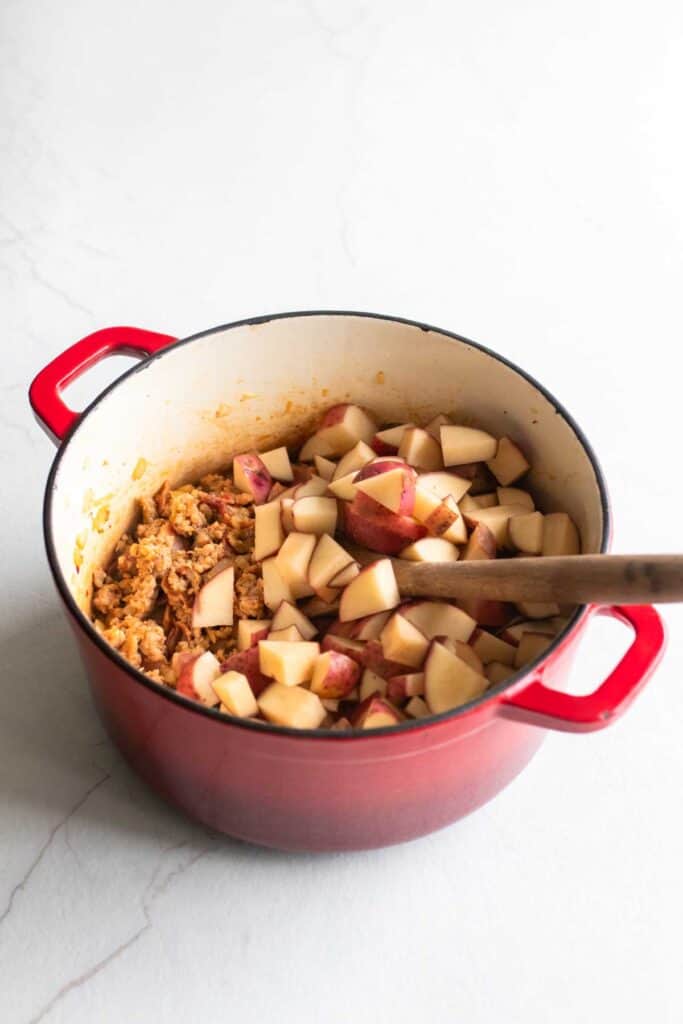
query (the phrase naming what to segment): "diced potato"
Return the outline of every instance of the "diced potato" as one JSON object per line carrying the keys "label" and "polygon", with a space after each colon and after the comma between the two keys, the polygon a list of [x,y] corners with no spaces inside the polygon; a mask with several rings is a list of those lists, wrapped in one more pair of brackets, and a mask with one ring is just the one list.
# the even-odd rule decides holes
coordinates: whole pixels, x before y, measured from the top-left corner
{"label": "diced potato", "polygon": [[579,554],[581,549],[579,536],[576,526],[566,513],[560,512],[547,514],[544,519],[544,526],[542,552],[543,556],[558,556]]}
{"label": "diced potato", "polygon": [[539,657],[552,643],[553,638],[541,633],[525,632],[520,639],[519,645],[516,651],[515,662],[516,668],[520,668]]}
{"label": "diced potato", "polygon": [[249,717],[258,713],[257,703],[246,676],[240,672],[230,671],[225,673],[212,682],[211,686],[223,705],[229,713],[238,717]]}
{"label": "diced potato", "polygon": [[317,695],[299,686],[289,686],[275,681],[264,690],[258,699],[258,709],[266,720],[274,724],[292,728],[313,729],[318,728],[325,719],[327,713],[325,708]]}
{"label": "diced potato", "polygon": [[271,677],[286,686],[292,686],[307,682],[311,679],[320,650],[319,643],[307,641],[297,642],[262,640],[259,644],[259,661],[261,673]]}
{"label": "diced potato", "polygon": [[501,486],[506,487],[514,483],[519,479],[529,470],[530,466],[519,446],[506,437],[499,440],[495,456],[487,461],[487,465],[498,481]]}

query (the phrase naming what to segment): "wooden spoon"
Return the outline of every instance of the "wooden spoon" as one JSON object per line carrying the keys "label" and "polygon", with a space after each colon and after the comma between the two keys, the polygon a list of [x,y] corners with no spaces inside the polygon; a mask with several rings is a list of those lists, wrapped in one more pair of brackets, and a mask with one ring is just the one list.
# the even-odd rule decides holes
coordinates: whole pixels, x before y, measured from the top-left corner
{"label": "wooden spoon", "polygon": [[[516,602],[623,604],[683,602],[683,555],[587,555],[516,558],[439,563],[421,563],[398,559],[391,559],[401,595],[449,599],[458,598],[477,598]],[[360,547],[351,546],[347,548],[362,565],[384,556]]]}

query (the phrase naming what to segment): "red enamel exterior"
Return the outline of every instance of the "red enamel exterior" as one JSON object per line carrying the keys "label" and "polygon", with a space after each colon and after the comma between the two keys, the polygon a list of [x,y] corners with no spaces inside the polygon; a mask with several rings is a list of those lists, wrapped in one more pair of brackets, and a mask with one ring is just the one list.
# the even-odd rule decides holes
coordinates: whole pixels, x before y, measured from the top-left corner
{"label": "red enamel exterior", "polygon": [[[69,606],[60,587],[98,710],[113,740],[140,775],[165,798],[205,825],[238,838],[282,849],[326,851],[371,848],[412,839],[454,822],[492,798],[522,770],[542,742],[546,727],[575,732],[599,729],[616,719],[642,687],[662,655],[665,635],[658,614],[650,607],[587,609],[565,636],[520,678],[461,710],[427,722],[366,734],[300,734],[236,721],[206,710],[142,678],[99,640],[91,626]],[[59,389],[107,354],[117,351],[153,353],[173,341],[167,336],[118,327],[83,339],[43,370],[31,388],[31,400],[36,414],[52,434],[61,440],[77,417],[61,401]],[[594,611],[616,617],[633,627],[634,641],[612,674],[588,696],[574,696],[561,692],[581,635]]]}

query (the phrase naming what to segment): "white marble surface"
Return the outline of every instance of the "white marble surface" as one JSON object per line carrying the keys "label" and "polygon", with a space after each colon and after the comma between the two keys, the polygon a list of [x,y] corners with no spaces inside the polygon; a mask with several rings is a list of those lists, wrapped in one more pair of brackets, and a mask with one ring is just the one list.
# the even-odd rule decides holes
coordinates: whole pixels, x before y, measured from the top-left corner
{"label": "white marble surface", "polygon": [[[619,725],[589,738],[553,735],[524,775],[493,803],[466,821],[420,842],[368,854],[315,857],[261,852],[208,834],[158,802],[124,765],[99,726],[46,568],[40,532],[41,494],[53,451],[30,417],[25,394],[30,377],[63,347],[101,325],[130,323],[181,335],[244,316],[297,308],[357,308],[411,316],[460,331],[504,352],[539,376],[574,412],[600,453],[615,503],[615,550],[679,549],[683,209],[680,99],[683,88],[683,18],[680,3],[556,2],[491,3],[309,0],[161,3],[6,0],[0,11],[0,278],[2,293],[0,445],[3,520],[0,634],[0,1019],[4,1024],[216,1021],[374,1024],[379,1021],[483,1024],[680,1021],[683,724],[681,612],[666,611],[672,642],[662,670]],[[574,679],[589,690],[625,647],[628,635],[615,625],[595,623],[583,649]],[[75,401],[84,402],[118,369],[112,362],[79,384]]]}

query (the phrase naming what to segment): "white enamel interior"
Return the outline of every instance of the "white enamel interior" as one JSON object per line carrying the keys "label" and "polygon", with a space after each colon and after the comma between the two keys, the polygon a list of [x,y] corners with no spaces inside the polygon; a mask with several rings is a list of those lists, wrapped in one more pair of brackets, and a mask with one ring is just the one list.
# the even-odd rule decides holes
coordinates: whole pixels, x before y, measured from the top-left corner
{"label": "white enamel interior", "polygon": [[604,527],[600,493],[592,463],[570,425],[545,396],[519,373],[472,345],[417,326],[363,316],[325,314],[290,317],[224,329],[180,345],[141,367],[101,400],[78,427],[64,451],[55,480],[52,507],[53,538],[59,567],[80,606],[88,611],[93,567],[106,561],[119,534],[132,523],[136,496],[152,493],[169,476],[173,485],[197,478],[201,473],[226,467],[235,453],[293,441],[311,431],[322,408],[350,399],[372,410],[380,421],[423,421],[444,410],[461,422],[481,425],[497,435],[508,434],[522,444],[534,468],[530,483],[542,508],[568,510],[580,528],[584,551],[599,551]]}

